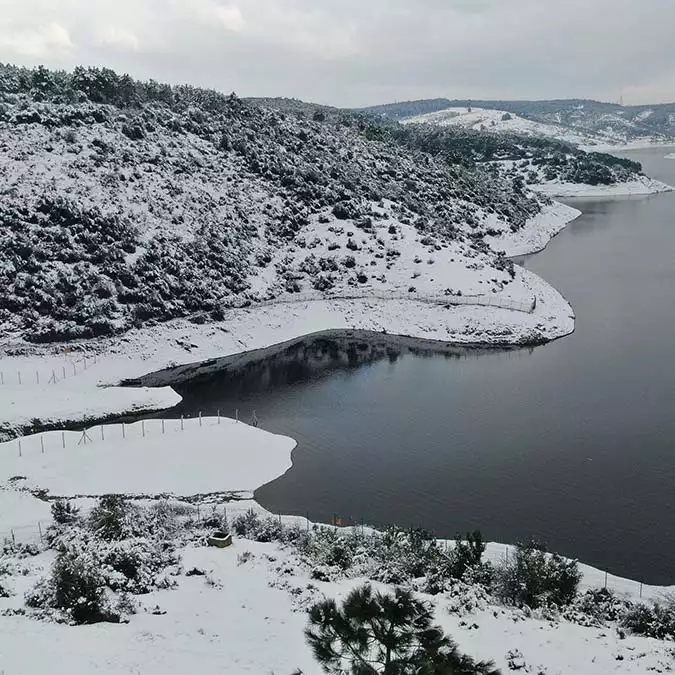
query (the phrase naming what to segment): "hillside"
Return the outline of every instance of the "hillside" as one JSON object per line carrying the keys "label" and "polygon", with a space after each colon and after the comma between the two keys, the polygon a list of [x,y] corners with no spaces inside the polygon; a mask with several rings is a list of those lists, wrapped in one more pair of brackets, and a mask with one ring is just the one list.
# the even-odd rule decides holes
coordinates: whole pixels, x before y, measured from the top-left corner
{"label": "hillside", "polygon": [[504,131],[547,136],[585,146],[620,146],[634,144],[675,143],[675,103],[635,106],[622,106],[618,104],[578,99],[542,101],[509,101],[432,99],[427,101],[415,101],[377,106],[363,110],[387,119],[446,124],[458,125],[467,128],[484,128],[495,131]]}
{"label": "hillside", "polygon": [[138,82],[107,70],[79,68],[69,73],[1,66],[0,85],[0,329],[4,335],[45,342],[110,335],[184,316],[197,323],[223,319],[225,310],[267,300],[373,290],[483,296],[508,292],[522,302],[529,294],[528,276],[485,242],[514,235],[552,207],[550,201],[525,189],[522,183],[466,161],[366,117],[342,111],[250,101],[190,87]]}

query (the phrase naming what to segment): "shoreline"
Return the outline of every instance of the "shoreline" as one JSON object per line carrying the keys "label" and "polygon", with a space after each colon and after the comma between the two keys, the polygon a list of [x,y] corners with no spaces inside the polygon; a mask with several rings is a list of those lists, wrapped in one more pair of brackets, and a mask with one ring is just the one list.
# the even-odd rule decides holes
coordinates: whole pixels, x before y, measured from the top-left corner
{"label": "shoreline", "polygon": [[623,144],[613,144],[609,143],[605,144],[600,143],[596,145],[578,145],[579,149],[586,152],[599,152],[608,153],[624,151],[632,151],[675,147],[675,139],[668,141],[655,141],[657,142],[641,141],[630,142]]}
{"label": "shoreline", "polygon": [[630,181],[611,185],[600,185],[594,186],[585,184],[563,183],[547,183],[531,185],[531,189],[539,193],[554,198],[604,198],[613,197],[646,196],[674,191],[675,187],[662,182],[642,175],[639,180]]}
{"label": "shoreline", "polygon": [[[122,388],[119,383],[173,367],[233,357],[327,331],[362,331],[444,343],[452,347],[497,347],[539,345],[570,334],[574,331],[574,313],[568,302],[545,280],[518,266],[515,278],[505,291],[494,296],[497,301],[521,303],[537,299],[535,312],[525,313],[503,308],[468,305],[444,307],[410,299],[318,300],[229,310],[223,322],[198,325],[183,319],[134,330],[119,336],[93,341],[43,346],[6,340],[0,347],[5,355],[0,361],[4,382],[0,389],[0,438],[10,438],[45,425],[53,429],[67,421],[68,425],[172,408],[182,399],[172,388]],[[580,213],[577,209],[555,202],[517,232],[501,238],[492,246],[522,254],[540,249]]]}

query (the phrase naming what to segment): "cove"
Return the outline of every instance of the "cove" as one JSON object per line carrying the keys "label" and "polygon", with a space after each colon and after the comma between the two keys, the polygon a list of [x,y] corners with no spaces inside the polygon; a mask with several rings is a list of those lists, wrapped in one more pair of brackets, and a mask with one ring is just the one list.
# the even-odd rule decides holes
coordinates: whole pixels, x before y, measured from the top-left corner
{"label": "cove", "polygon": [[[537,537],[552,549],[617,574],[656,584],[675,582],[675,540],[671,535],[675,504],[675,193],[644,197],[569,201],[584,212],[541,252],[518,261],[551,283],[571,302],[577,316],[576,331],[571,336],[540,347],[495,351],[446,348],[441,354],[429,346],[390,340],[385,336],[310,336],[243,368],[176,386],[185,399],[171,414],[239,414],[243,420],[255,414],[264,429],[297,439],[293,469],[255,493],[259,502],[273,512],[306,515],[315,520],[330,521],[336,513],[345,522],[421,526],[444,538],[478,527],[488,539],[512,543]],[[675,185],[675,162],[664,159],[667,149],[628,152],[651,176]]]}

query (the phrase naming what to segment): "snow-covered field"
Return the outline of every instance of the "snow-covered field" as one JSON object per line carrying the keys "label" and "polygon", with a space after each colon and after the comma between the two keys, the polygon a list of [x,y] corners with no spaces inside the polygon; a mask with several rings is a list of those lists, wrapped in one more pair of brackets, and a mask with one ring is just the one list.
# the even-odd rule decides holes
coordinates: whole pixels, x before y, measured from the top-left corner
{"label": "snow-covered field", "polygon": [[291,439],[275,435],[225,417],[190,419],[148,420],[131,424],[100,425],[85,432],[50,431],[0,444],[0,481],[13,476],[23,476],[22,488],[47,490],[50,495],[61,496],[118,494],[137,495],[151,495],[172,494],[186,496],[214,493],[236,493],[241,496],[251,495],[255,489],[283,474],[291,465],[290,456],[296,442]]}
{"label": "snow-covered field", "polygon": [[667,159],[675,159],[675,152],[674,153],[670,153],[664,157]]}

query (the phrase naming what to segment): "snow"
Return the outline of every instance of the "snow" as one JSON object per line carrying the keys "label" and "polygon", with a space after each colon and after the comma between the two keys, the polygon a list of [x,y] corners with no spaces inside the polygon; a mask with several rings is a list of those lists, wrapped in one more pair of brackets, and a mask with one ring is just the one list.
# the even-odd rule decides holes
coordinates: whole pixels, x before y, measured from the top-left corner
{"label": "snow", "polygon": [[15,490],[8,487],[2,487],[1,484],[5,476],[0,479],[0,539],[11,538],[13,530],[17,540],[23,541],[27,534],[29,539],[39,535],[38,523],[42,522],[47,523],[51,520],[51,511],[48,503],[35,497],[30,493]]}
{"label": "snow", "polygon": [[574,144],[588,143],[594,136],[585,133],[581,130],[573,130],[562,125],[546,124],[536,122],[502,110],[475,108],[460,108],[454,107],[440,111],[408,118],[400,121],[404,124],[425,123],[443,126],[457,126],[478,131],[501,132],[512,133],[529,136],[542,136],[554,138]]}
{"label": "snow", "polygon": [[581,215],[581,211],[572,207],[555,201],[551,206],[547,207],[537,216],[529,221],[526,227],[514,233],[508,233],[498,237],[490,237],[486,238],[491,247],[497,250],[503,250],[507,256],[519,256],[542,250],[547,245],[551,238],[558,234],[567,224]]}
{"label": "snow", "polygon": [[85,432],[51,431],[0,444],[0,481],[13,476],[25,476],[25,485],[33,489],[47,490],[51,495],[62,496],[117,494],[136,495],[172,494],[186,496],[214,493],[252,494],[255,489],[283,474],[291,465],[290,455],[296,444],[292,439],[275,435],[227,418],[208,418],[183,420],[148,420],[128,425],[103,425]]}
{"label": "snow", "polygon": [[[364,580],[352,579],[330,582],[310,580],[308,571],[293,554],[277,545],[237,539],[229,549],[187,548],[182,551],[184,569],[199,568],[208,572],[208,576],[180,577],[176,590],[159,590],[138,598],[141,609],[127,624],[70,627],[19,616],[0,616],[0,670],[7,674],[45,672],[47,657],[51,675],[89,675],[94,672],[118,675],[130,673],[181,675],[188,671],[238,675],[242,673],[272,673],[287,675],[299,668],[305,675],[319,675],[322,671],[315,662],[303,636],[307,604],[326,597],[343,598]],[[478,659],[493,659],[503,673],[509,672],[508,654],[519,650],[529,672],[571,675],[631,674],[668,671],[672,666],[672,643],[628,635],[623,640],[610,628],[587,628],[567,622],[526,616],[523,612],[491,604],[466,616],[448,613],[449,597],[417,595],[434,605],[436,622],[456,641],[462,651]],[[24,562],[30,574],[12,578],[17,595],[0,601],[0,610],[22,605],[21,594],[52,561],[49,552]],[[159,606],[164,615],[152,615],[153,607]],[[391,590],[386,585],[372,584],[380,590]]]}
{"label": "snow", "polygon": [[675,159],[675,152],[673,153],[671,153],[665,156],[665,159]]}
{"label": "snow", "polygon": [[[351,239],[358,242],[360,250],[345,249],[372,277],[358,289],[338,284],[333,293],[363,293],[364,299],[327,299],[318,292],[313,298],[296,301],[289,295],[282,302],[229,310],[222,322],[202,325],[180,320],[129,331],[122,336],[66,347],[74,351],[58,353],[58,347],[43,348],[7,339],[0,343],[0,367],[4,384],[0,385],[0,434],[9,437],[33,425],[34,419],[51,426],[63,421],[79,423],[130,412],[170,408],[181,399],[171,388],[119,388],[116,384],[163,368],[266,348],[313,333],[331,330],[364,330],[460,344],[515,344],[556,339],[574,331],[574,316],[571,307],[557,291],[535,274],[516,266],[514,279],[490,266],[487,257],[456,241],[430,253],[413,227],[397,222],[395,235],[388,232],[394,221],[383,219],[369,236],[345,224],[316,246],[317,256],[328,246]],[[520,231],[491,241],[495,248],[513,255],[536,251],[579,214],[575,209],[555,203],[530,220]],[[445,288],[498,305],[489,307],[473,305],[444,307],[424,301],[426,294],[440,295]],[[366,247],[373,245],[385,251],[397,247],[397,264],[387,267],[386,258],[372,258],[375,264],[366,266]],[[529,307],[536,297],[536,310],[530,313],[497,306]],[[263,273],[256,283],[262,292],[268,283]],[[304,233],[309,241],[317,221],[312,221]],[[383,292],[399,292],[390,299],[374,296]],[[414,286],[417,293],[407,293],[408,286]]]}
{"label": "snow", "polygon": [[64,422],[82,423],[120,413],[137,413],[174,407],[182,398],[170,388],[138,389],[122,389],[108,386],[112,375],[109,364],[101,364],[95,356],[74,358],[69,354],[54,355],[47,354],[43,356],[6,356],[0,359],[0,369],[2,376],[0,387],[0,439],[9,432],[16,432],[33,425],[35,420],[46,426],[60,425]]}
{"label": "snow", "polygon": [[671,191],[675,188],[656,180],[644,176],[640,176],[635,180],[608,185],[593,185],[569,183],[549,182],[531,186],[531,188],[541,193],[557,197],[607,197],[628,196],[647,195]]}

